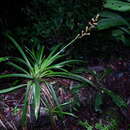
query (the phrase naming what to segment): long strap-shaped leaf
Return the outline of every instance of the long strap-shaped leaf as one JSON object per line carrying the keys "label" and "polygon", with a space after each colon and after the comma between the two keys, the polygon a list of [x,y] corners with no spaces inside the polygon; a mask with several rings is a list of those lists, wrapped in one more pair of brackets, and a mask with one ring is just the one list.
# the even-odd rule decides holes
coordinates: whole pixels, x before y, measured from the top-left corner
{"label": "long strap-shaped leaf", "polygon": [[54,101],[55,101],[55,103],[58,107],[59,103],[60,105],[59,100],[54,89],[52,85],[46,82],[46,86],[50,92]]}
{"label": "long strap-shaped leaf", "polygon": [[28,82],[26,91],[24,100],[24,104],[22,112],[22,118],[21,119],[22,125],[25,125],[27,122],[27,115],[28,107],[29,103],[28,105],[29,102],[28,99],[31,87],[32,83],[30,82]]}
{"label": "long strap-shaped leaf", "polygon": [[5,78],[15,77],[19,77],[23,78],[32,79],[32,76],[24,74],[15,73],[13,74],[4,74],[0,75],[0,79]]}
{"label": "long strap-shaped leaf", "polygon": [[33,85],[33,92],[34,100],[35,110],[34,108],[35,112],[35,116],[37,120],[38,119],[38,115],[40,106],[40,94],[41,88],[39,83],[36,79],[35,82]]}
{"label": "long strap-shaped leaf", "polygon": [[52,73],[48,74],[48,77],[60,77],[58,76],[72,79],[82,82],[85,82],[89,84],[93,87],[96,87],[96,85],[91,81],[79,75],[67,72],[50,72]]}
{"label": "long strap-shaped leaf", "polygon": [[5,89],[0,90],[0,94],[7,93],[13,91],[22,87],[24,87],[28,84],[20,84],[22,85],[17,85],[17,86]]}
{"label": "long strap-shaped leaf", "polygon": [[26,55],[22,49],[13,37],[12,37],[8,34],[6,33],[5,35],[9,38],[19,51],[27,63],[30,68],[32,68],[32,67]]}

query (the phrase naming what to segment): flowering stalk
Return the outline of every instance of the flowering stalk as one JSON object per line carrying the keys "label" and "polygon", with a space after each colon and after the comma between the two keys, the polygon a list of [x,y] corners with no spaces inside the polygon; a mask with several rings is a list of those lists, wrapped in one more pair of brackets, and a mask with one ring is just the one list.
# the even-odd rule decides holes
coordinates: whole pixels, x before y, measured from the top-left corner
{"label": "flowering stalk", "polygon": [[80,39],[85,36],[89,36],[92,29],[96,27],[99,17],[99,15],[98,13],[94,19],[93,17],[89,23],[88,24],[90,25],[86,26],[85,30],[82,30],[80,35],[79,33],[72,41],[71,41],[58,52],[57,52],[55,56],[59,55],[61,53],[69,46],[73,43],[78,39]]}

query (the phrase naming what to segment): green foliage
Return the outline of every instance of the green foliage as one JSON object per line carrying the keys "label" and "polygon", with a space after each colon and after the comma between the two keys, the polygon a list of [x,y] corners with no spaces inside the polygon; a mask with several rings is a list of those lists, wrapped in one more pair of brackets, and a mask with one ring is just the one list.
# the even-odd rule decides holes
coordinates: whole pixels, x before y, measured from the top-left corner
{"label": "green foliage", "polygon": [[106,11],[102,12],[101,15],[102,18],[99,22],[97,28],[99,30],[109,29],[110,28],[124,26],[128,26],[129,28],[130,25],[129,24],[124,18],[117,14],[112,12]]}
{"label": "green foliage", "polygon": [[103,99],[102,94],[98,93],[96,96],[95,101],[95,106],[94,104],[95,108],[96,113],[97,112],[101,112],[101,106],[103,103]]}
{"label": "green foliage", "polygon": [[66,107],[70,104],[72,103],[70,102],[66,102],[62,104],[60,102],[55,90],[53,85],[51,83],[47,83],[46,81],[46,89],[42,88],[41,101],[44,106],[46,111],[49,115],[52,127],[55,128],[56,128],[56,120],[60,118],[60,119],[64,120],[63,119],[65,115],[76,117],[78,116],[76,116],[72,113],[64,111],[65,107]]}
{"label": "green foliage", "polygon": [[88,28],[80,34],[79,34],[70,42],[66,45],[60,49],[60,46],[58,45],[54,47],[49,55],[47,56],[44,55],[44,47],[40,46],[38,51],[33,50],[35,49],[29,50],[31,49],[26,48],[26,52],[22,49],[20,45],[16,42],[14,38],[12,37],[7,33],[5,35],[14,45],[20,53],[22,57],[14,57],[12,58],[13,62],[11,61],[7,64],[13,67],[20,72],[18,73],[6,74],[0,75],[0,79],[5,78],[15,77],[25,79],[27,79],[26,83],[24,84],[17,85],[17,86],[1,90],[0,89],[0,94],[10,92],[14,90],[18,89],[22,87],[26,87],[23,110],[22,113],[22,120],[23,124],[26,123],[26,117],[30,107],[34,107],[34,114],[36,119],[38,119],[39,111],[41,103],[45,106],[48,112],[52,118],[50,118],[52,123],[52,126],[55,127],[55,121],[53,118],[54,115],[61,117],[65,116],[63,115],[68,115],[76,117],[73,113],[65,112],[61,108],[67,104],[67,103],[61,105],[58,100],[57,96],[53,87],[46,79],[48,78],[57,77],[61,77],[68,78],[82,82],[84,81],[84,82],[94,86],[93,82],[92,82],[85,78],[79,75],[70,72],[65,69],[64,66],[67,65],[79,62],[82,62],[79,60],[72,60],[62,61],[58,63],[59,59],[63,58],[64,55],[62,54],[66,48],[76,41],[76,40],[81,38],[89,34],[89,36],[92,29],[92,26],[95,27],[93,23],[96,23],[98,19],[98,15],[97,14],[96,18],[93,18],[93,22],[89,27],[85,27]]}
{"label": "green foliage", "polygon": [[[130,3],[126,1],[125,2],[120,0],[106,0],[105,4],[104,5],[105,10],[102,12],[101,13],[101,20],[100,20],[98,25],[97,28],[99,30],[104,30],[109,29],[109,32],[111,28],[111,35],[118,41],[122,41],[125,45],[130,46],[130,37],[129,39],[130,33],[130,28],[129,19],[127,15],[127,14],[130,10]],[[125,12],[123,14],[119,13],[121,12]],[[109,9],[111,10],[106,10]]]}
{"label": "green foliage", "polygon": [[87,122],[87,120],[85,121],[79,121],[79,125],[80,125],[85,128],[87,129],[85,130],[93,130],[95,128],[98,130],[117,130],[117,121],[113,119],[113,121],[112,119],[109,123],[111,124],[105,125],[101,123],[96,123],[95,126],[92,125]]}
{"label": "green foliage", "polygon": [[40,47],[38,52],[37,51],[26,49],[27,55],[25,52],[14,39],[9,34],[5,34],[12,42],[21,54],[22,58],[16,57],[12,58],[13,62],[8,62],[8,64],[15,68],[15,69],[19,71],[19,73],[6,74],[0,75],[0,79],[5,78],[15,77],[25,79],[28,81],[24,84],[17,85],[17,86],[1,90],[0,89],[0,93],[6,93],[18,89],[22,87],[26,87],[26,91],[25,96],[23,109],[22,118],[24,124],[26,120],[26,116],[30,105],[35,107],[34,108],[34,112],[36,119],[38,118],[40,105],[42,99],[42,103],[47,107],[51,114],[54,113],[58,113],[62,115],[68,115],[75,116],[71,113],[65,112],[62,111],[60,106],[58,102],[58,99],[53,88],[52,87],[46,80],[46,78],[57,77],[63,77],[73,79],[79,81],[85,80],[88,84],[93,84],[92,82],[76,74],[74,74],[70,72],[63,68],[66,65],[78,62],[81,62],[78,60],[70,60],[58,62],[59,59],[63,58],[64,55],[61,55],[66,48],[78,39],[80,35],[78,35],[69,43],[58,51],[58,50],[60,46],[59,45],[53,48],[52,52],[46,57],[45,55],[44,57],[44,47]]}
{"label": "green foliage", "polygon": [[16,115],[17,115],[20,110],[20,108],[19,108],[16,106],[15,106],[12,111],[13,111],[13,114]]}
{"label": "green foliage", "polygon": [[2,62],[8,60],[8,57],[0,57],[0,62]]}
{"label": "green foliage", "polygon": [[[112,100],[118,107],[127,107],[127,103],[125,102],[123,98],[118,95],[110,90],[106,88],[105,87],[103,81],[105,77],[112,73],[112,71],[109,67],[108,69],[106,69],[103,71],[99,73],[93,70],[89,70],[85,69],[81,70],[78,70],[78,72],[84,71],[90,73],[93,77],[95,79],[93,83],[92,82],[91,87],[93,87],[97,92],[95,99],[95,105],[94,103],[95,111],[97,111],[101,112],[101,105],[105,103],[103,100],[104,96],[108,95]],[[77,91],[81,88],[86,86],[86,82],[83,78],[82,80],[84,84],[83,83],[81,87],[81,85],[72,90],[72,91],[76,92]],[[88,88],[88,85],[87,86]]]}
{"label": "green foliage", "polygon": [[104,7],[112,10],[123,12],[129,12],[130,10],[130,3],[126,1],[125,2],[120,0],[106,0],[106,4],[105,2]]}
{"label": "green foliage", "polygon": [[100,105],[104,104],[103,103],[103,94],[105,94],[111,97],[113,102],[119,107],[127,107],[127,105],[125,101],[121,97],[110,90],[109,90],[106,88],[105,87],[103,84],[103,80],[106,76],[112,72],[112,70],[110,69],[105,69],[104,71],[99,74],[97,72],[93,71],[92,73],[95,77],[97,86],[98,86],[98,90],[99,89],[101,93],[97,95],[95,103],[95,107],[96,109],[94,110],[100,110]]}
{"label": "green foliage", "polygon": [[111,97],[113,102],[119,107],[121,108],[122,107],[127,107],[128,105],[127,104],[123,99],[123,98],[118,95],[117,96],[114,92],[110,91],[106,91],[107,94]]}
{"label": "green foliage", "polygon": [[104,125],[100,123],[96,123],[95,126],[96,129],[101,130],[117,130],[118,129],[117,126],[117,121],[115,120],[111,120],[110,125]]}
{"label": "green foliage", "polygon": [[[25,96],[23,112],[23,118],[25,119],[26,114],[29,103],[29,102],[35,105],[34,106],[34,107],[36,119],[38,118],[38,114],[40,105],[40,93],[41,89],[40,84],[42,82],[42,78],[51,77],[52,74],[53,76],[53,70],[60,70],[67,74],[67,70],[62,69],[62,65],[63,66],[67,63],[74,62],[76,62],[72,60],[68,61],[65,61],[58,64],[52,64],[54,61],[62,57],[63,56],[58,54],[60,53],[53,54],[58,50],[54,49],[50,55],[46,58],[43,56],[44,48],[45,47],[41,47],[38,53],[33,50],[27,50],[30,56],[30,58],[28,57],[22,49],[12,37],[7,34],[8,37],[13,43],[19,51],[23,58],[15,58],[15,60],[16,60],[22,64],[27,67],[23,67],[18,65],[18,64],[11,62],[9,62],[9,66],[10,65],[22,72],[22,73],[13,74],[9,74],[1,75],[0,78],[15,77],[20,77],[29,79],[30,80],[26,83],[28,84],[22,84],[15,87],[10,88],[2,90],[0,92],[1,93],[9,92],[22,87],[27,86],[27,88]],[[59,73],[62,74],[62,72],[57,72],[59,75]],[[29,95],[30,97],[30,102],[29,99]]]}
{"label": "green foliage", "polygon": [[118,107],[123,108],[123,107],[126,108],[127,106],[127,104],[122,97],[107,89],[103,89],[105,88],[101,89],[104,91],[102,91],[103,93],[102,94],[100,93],[96,95],[95,103],[94,107],[95,105],[95,111],[98,112],[96,111],[101,112],[102,112],[101,105],[105,104],[105,101],[104,103],[103,98],[107,95],[112,99],[113,103],[117,105]]}
{"label": "green foliage", "polygon": [[[23,28],[19,27],[15,28],[16,36],[20,36],[20,42],[25,43],[29,41],[31,46],[36,46],[37,50],[25,48],[27,49],[25,50],[16,42],[14,38],[7,34],[5,35],[9,38],[20,53],[22,57],[12,57],[8,64],[16,69],[19,73],[4,74],[0,75],[0,79],[5,78],[15,77],[19,79],[17,86],[17,82],[11,87],[6,89],[0,90],[0,94],[7,93],[26,86],[26,91],[24,94],[24,104],[22,114],[22,118],[23,124],[26,122],[29,109],[33,106],[35,118],[38,119],[40,107],[43,105],[48,113],[49,113],[51,122],[54,128],[56,128],[56,117],[62,118],[66,115],[77,117],[73,113],[64,111],[64,108],[73,102],[66,102],[62,104],[60,102],[54,87],[46,78],[58,77],[62,77],[72,79],[78,81],[82,83],[77,87],[73,89],[74,93],[78,92],[80,88],[86,86],[90,86],[94,88],[97,92],[95,100],[95,110],[101,112],[101,106],[104,102],[103,101],[104,94],[110,96],[113,102],[119,107],[127,107],[127,105],[121,97],[109,90],[104,87],[103,82],[104,77],[111,73],[111,70],[106,70],[100,73],[96,73],[98,72],[86,70],[94,76],[95,82],[89,80],[77,74],[70,72],[63,67],[74,63],[81,62],[80,60],[71,60],[63,61],[64,53],[65,49],[77,40],[85,35],[89,35],[90,32],[84,31],[80,34],[76,36],[73,40],[62,48],[60,48],[60,45],[54,47],[52,50],[49,48],[51,52],[48,56],[44,55],[45,51],[44,46],[40,46],[42,40],[53,40],[54,43],[58,41],[68,40],[75,34],[85,27],[86,22],[89,18],[101,9],[97,8],[95,0],[85,1],[80,2],[80,0],[73,1],[73,0],[68,1],[48,0],[49,1],[41,0],[32,0],[30,4],[26,8],[22,8],[24,12],[28,17],[27,21],[32,24],[26,26]],[[121,41],[127,45],[130,45],[130,41],[129,37],[130,33],[130,29],[129,18],[125,15],[124,14],[130,11],[130,6],[129,2],[124,2],[120,0],[106,0],[104,7],[106,9],[111,9],[108,11],[103,11],[101,14],[101,19],[98,24],[97,29],[100,31],[105,30],[109,30],[114,38],[119,41]],[[87,121],[80,121],[79,124],[88,130],[92,130],[94,128],[101,130],[114,130],[114,125],[116,121],[113,120],[110,125],[105,125],[98,123],[94,127],[90,125]],[[8,60],[8,57],[1,57],[0,62]],[[14,110],[14,114],[16,114],[18,110],[16,107]],[[27,82],[23,84],[23,79]],[[90,9],[93,4],[95,6],[91,9]],[[120,12],[124,12],[123,16]],[[101,1],[98,6],[103,2]],[[30,115],[33,113],[29,113]],[[20,83],[21,78],[21,85]]]}
{"label": "green foliage", "polygon": [[80,125],[85,128],[87,129],[85,130],[93,130],[93,126],[90,125],[87,121],[83,122],[84,121],[79,121],[79,125]]}

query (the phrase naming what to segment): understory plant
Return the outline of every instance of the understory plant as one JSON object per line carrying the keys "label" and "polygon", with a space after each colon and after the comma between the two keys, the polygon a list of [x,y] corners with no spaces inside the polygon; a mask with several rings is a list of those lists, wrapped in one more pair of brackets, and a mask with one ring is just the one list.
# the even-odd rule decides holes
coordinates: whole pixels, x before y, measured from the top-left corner
{"label": "understory plant", "polygon": [[7,33],[5,35],[7,38],[11,40],[11,41],[20,53],[22,57],[14,57],[10,58],[10,60],[7,64],[13,67],[17,70],[18,70],[18,73],[14,73],[4,74],[0,75],[0,79],[4,78],[8,78],[12,77],[21,78],[22,81],[24,80],[24,83],[22,82],[19,85],[11,87],[6,89],[0,90],[0,94],[5,93],[7,93],[21,88],[26,87],[26,91],[24,95],[25,96],[24,101],[24,103],[22,113],[22,122],[24,126],[26,122],[28,113],[30,115],[32,114],[31,110],[33,109],[34,114],[36,119],[38,119],[41,104],[42,106],[42,103],[47,110],[51,117],[51,121],[53,129],[56,129],[56,123],[54,117],[54,115],[58,115],[59,117],[63,117],[63,115],[68,115],[75,116],[71,113],[65,112],[62,110],[63,106],[67,105],[69,103],[60,104],[58,99],[56,93],[51,84],[47,79],[51,79],[53,77],[62,77],[72,79],[79,81],[84,81],[91,85],[95,86],[92,82],[87,79],[82,77],[82,76],[72,73],[65,69],[64,66],[68,65],[69,64],[80,62],[80,60],[74,60],[58,61],[63,59],[64,53],[63,55],[64,50],[78,39],[82,38],[83,36],[90,35],[90,31],[94,28],[97,23],[97,22],[99,15],[97,15],[95,19],[94,17],[89,24],[84,31],[83,31],[75,37],[72,41],[62,48],[61,47],[61,50],[59,45],[53,48],[53,49],[49,55],[47,56],[44,55],[44,46],[40,47],[38,51],[27,49],[29,48],[26,48],[25,52],[12,36]]}
{"label": "understory plant", "polygon": [[[101,110],[101,106],[104,102],[103,101],[104,96],[106,96],[106,95],[110,97],[115,105],[116,105],[121,108],[126,108],[127,106],[126,102],[124,101],[122,97],[113,92],[105,87],[104,84],[104,78],[110,74],[112,73],[112,69],[108,68],[106,69],[105,69],[101,72],[99,73],[93,70],[94,71],[88,71],[94,76],[95,82],[95,86],[96,84],[97,88],[99,88],[97,95],[96,93],[95,104],[95,109],[96,111],[100,111]],[[100,90],[102,91],[99,91]]]}
{"label": "understory plant", "polygon": [[[90,81],[92,82],[91,86],[95,92],[94,96],[93,94],[93,98],[92,100],[93,104],[91,105],[93,105],[96,112],[100,112],[101,114],[102,110],[101,107],[104,103],[105,105],[104,98],[105,96],[106,98],[106,96],[110,98],[111,98],[112,101],[117,107],[122,108],[127,108],[128,105],[127,104],[122,97],[117,94],[114,92],[106,88],[107,87],[103,84],[105,83],[104,81],[107,76],[112,73],[112,69],[110,68],[105,69],[100,72],[94,71],[96,70],[91,70],[83,68],[79,69],[78,68],[75,72],[75,73],[79,73],[86,72],[89,76],[90,74]],[[86,84],[86,80],[85,82],[83,78],[83,84],[78,85],[75,87],[73,87],[71,91],[75,94],[79,93],[79,90],[82,88],[88,87],[88,84]],[[87,96],[86,97],[87,99]]]}
{"label": "understory plant", "polygon": [[[22,118],[23,123],[25,123],[27,115],[27,113],[31,114],[31,110],[30,107],[34,107],[34,110],[35,118],[38,119],[39,111],[41,103],[46,107],[50,115],[52,115],[52,113],[56,113],[57,111],[62,114],[63,113],[60,106],[58,99],[54,90],[50,83],[47,81],[47,77],[48,78],[54,77],[58,75],[59,76],[68,78],[69,77],[74,77],[70,72],[63,68],[65,65],[70,64],[75,62],[79,62],[79,60],[69,60],[56,63],[59,59],[63,57],[64,56],[59,54],[63,51],[61,50],[57,52],[60,46],[56,46],[50,54],[46,57],[44,55],[44,47],[42,47],[36,52],[33,50],[26,49],[27,53],[28,54],[26,54],[16,41],[9,35],[7,33],[7,36],[13,43],[22,55],[22,58],[18,57],[14,57],[12,58],[13,62],[11,61],[8,62],[8,65],[10,65],[19,71],[19,73],[8,74],[0,75],[0,78],[18,77],[23,79],[27,79],[26,83],[18,85],[17,86],[6,89],[0,91],[0,93],[6,93],[22,87],[26,87],[26,91],[25,96],[23,109]],[[54,120],[52,120],[54,126]],[[63,112],[65,113],[63,114],[69,114],[67,113]],[[51,119],[53,119],[52,116]]]}

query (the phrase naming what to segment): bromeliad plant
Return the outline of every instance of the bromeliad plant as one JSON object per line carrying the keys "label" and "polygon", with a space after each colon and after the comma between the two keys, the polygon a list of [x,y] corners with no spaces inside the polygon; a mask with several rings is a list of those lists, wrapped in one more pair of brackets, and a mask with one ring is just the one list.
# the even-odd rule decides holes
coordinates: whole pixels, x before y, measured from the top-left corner
{"label": "bromeliad plant", "polygon": [[22,115],[22,120],[24,125],[27,117],[27,113],[30,113],[32,106],[34,110],[35,118],[37,119],[39,115],[39,111],[41,103],[45,105],[44,106],[48,108],[49,112],[49,113],[62,114],[60,115],[68,114],[73,116],[73,114],[66,113],[62,111],[62,106],[66,105],[65,104],[63,105],[59,104],[58,99],[56,96],[54,89],[51,87],[50,89],[50,83],[46,80],[47,78],[58,77],[56,76],[62,77],[69,78],[80,81],[84,81],[94,86],[94,84],[90,81],[76,74],[70,72],[63,68],[64,66],[72,63],[79,62],[79,60],[71,60],[63,61],[58,63],[59,59],[63,58],[64,55],[62,54],[64,50],[78,39],[79,39],[86,35],[90,35],[90,31],[94,28],[98,19],[99,15],[97,15],[96,18],[93,18],[84,32],[83,30],[82,33],[77,35],[72,41],[58,51],[58,49],[61,47],[57,45],[47,57],[44,54],[44,47],[41,47],[37,52],[33,50],[27,49],[26,48],[26,52],[23,50],[15,40],[15,39],[11,37],[8,33],[6,35],[12,42],[18,50],[20,53],[22,57],[16,57],[12,58],[13,62],[11,61],[7,63],[12,66],[20,72],[18,73],[6,74],[0,75],[0,79],[5,78],[15,77],[25,79],[26,83],[18,85],[14,87],[9,88],[2,90],[0,90],[0,94],[10,92],[14,90],[19,89],[23,87],[26,87],[23,110]]}
{"label": "bromeliad plant", "polygon": [[[22,73],[8,74],[0,75],[0,78],[19,77],[26,79],[27,79],[27,82],[25,84],[21,84],[17,86],[2,90],[0,90],[0,94],[2,93],[6,93],[22,87],[26,87],[26,91],[25,95],[24,104],[23,110],[22,119],[24,122],[26,120],[27,112],[31,113],[30,112],[30,107],[34,105],[34,111],[36,119],[38,118],[39,111],[40,105],[40,100],[46,106],[48,105],[48,109],[50,107],[48,104],[51,104],[51,109],[52,108],[54,108],[55,104],[58,105],[59,104],[55,94],[54,90],[49,88],[50,85],[48,85],[46,78],[52,78],[50,77],[60,76],[68,78],[68,76],[71,77],[71,73],[64,69],[63,66],[64,66],[71,63],[78,62],[80,61],[78,60],[69,60],[58,63],[53,63],[55,62],[59,59],[63,57],[64,56],[59,54],[67,47],[65,47],[57,52],[59,46],[56,46],[53,50],[49,55],[50,56],[46,57],[44,55],[44,47],[42,47],[36,52],[33,50],[26,49],[27,53],[27,55],[19,45],[10,35],[6,34],[6,35],[12,42],[16,47],[18,49],[22,56],[22,58],[16,57],[11,59],[15,61],[13,62],[8,62],[8,64],[12,66],[16,69],[20,71]],[[54,102],[55,99],[55,103]]]}

